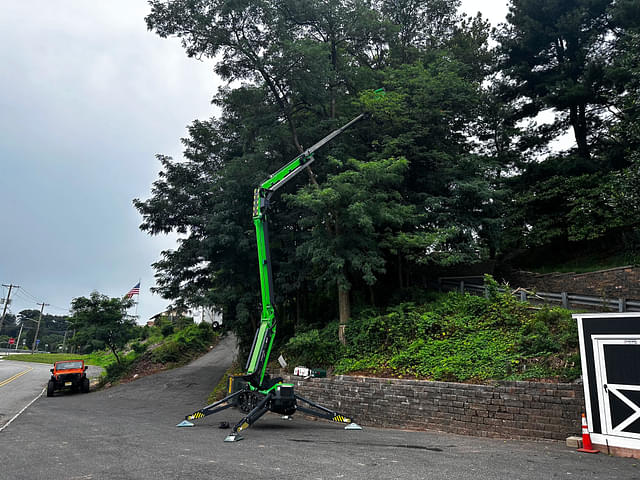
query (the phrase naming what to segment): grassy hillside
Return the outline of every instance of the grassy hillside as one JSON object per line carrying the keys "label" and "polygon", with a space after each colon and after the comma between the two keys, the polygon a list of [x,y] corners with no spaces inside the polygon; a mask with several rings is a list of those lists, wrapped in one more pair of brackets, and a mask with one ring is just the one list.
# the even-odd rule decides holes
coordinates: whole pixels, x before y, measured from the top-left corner
{"label": "grassy hillside", "polygon": [[187,363],[208,351],[210,346],[215,345],[219,338],[219,332],[214,331],[210,324],[204,322],[197,325],[189,325],[177,331],[166,336],[151,335],[146,341],[133,343],[124,360],[119,363],[112,363],[106,367],[106,373],[105,382],[114,382],[136,374],[143,375],[154,372],[183,365]]}
{"label": "grassy hillside", "polygon": [[88,355],[74,354],[27,354],[11,355],[4,358],[12,360],[53,364],[56,360],[83,359],[86,364],[105,367],[104,383],[113,383],[137,374],[142,375],[186,364],[209,350],[209,347],[217,343],[220,333],[213,330],[210,324],[202,323],[197,325],[188,325],[174,333],[172,328],[163,334],[160,328],[152,328],[148,337],[143,340],[138,340],[128,344],[124,351],[119,352],[120,364],[116,361],[115,357],[111,352],[103,351],[94,352]]}
{"label": "grassy hillside", "polygon": [[535,309],[509,295],[498,292],[496,283],[489,279],[489,298],[451,293],[439,295],[433,302],[421,305],[403,303],[381,312],[371,311],[363,312],[351,319],[346,328],[346,347],[338,342],[338,324],[333,323],[324,328],[300,332],[287,343],[283,350],[290,365],[305,365],[309,367],[328,367],[338,374],[354,373],[382,376],[468,382],[485,382],[489,380],[548,379],[570,381],[580,376],[577,329],[569,311],[559,308],[544,307]]}

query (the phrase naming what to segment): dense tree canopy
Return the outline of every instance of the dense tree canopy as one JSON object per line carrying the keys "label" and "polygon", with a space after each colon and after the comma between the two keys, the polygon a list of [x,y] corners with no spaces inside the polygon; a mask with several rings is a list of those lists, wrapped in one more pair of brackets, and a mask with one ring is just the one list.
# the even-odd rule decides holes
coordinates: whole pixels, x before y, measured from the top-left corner
{"label": "dense tree canopy", "polygon": [[98,348],[109,348],[115,356],[117,362],[120,363],[118,352],[125,345],[127,341],[134,337],[135,319],[126,315],[126,309],[132,305],[131,299],[110,298],[95,291],[88,297],[80,297],[73,299],[70,320],[75,332],[71,342],[89,351]]}
{"label": "dense tree canopy", "polygon": [[[4,323],[0,332],[0,345],[7,347],[1,342],[8,342],[8,338],[13,338],[17,343],[19,339],[20,347],[31,348],[35,339],[36,329],[40,316],[40,310],[36,309],[28,309],[20,311],[17,315],[7,314]],[[67,347],[70,336],[65,338],[69,325],[68,320],[66,316],[55,315],[44,313],[40,321],[40,326],[38,330],[38,339],[40,339],[38,349],[53,352],[60,351],[63,345]]]}
{"label": "dense tree canopy", "polygon": [[[427,287],[439,268],[500,258],[516,249],[598,240],[620,232],[633,240],[638,228],[637,216],[622,213],[638,207],[638,167],[640,71],[636,2],[605,0],[512,0],[507,22],[496,31],[493,44],[488,21],[458,14],[459,2],[412,0],[239,0],[152,0],[147,26],[162,37],[179,36],[189,56],[213,58],[216,74],[230,83],[215,94],[214,101],[222,110],[219,118],[194,120],[188,131],[181,160],[158,155],[162,169],[148,199],[133,201],[143,217],[141,228],[151,234],[179,232],[179,245],[156,261],[157,292],[177,303],[218,306],[223,311],[225,323],[249,343],[260,312],[254,233],[251,221],[252,191],[261,181],[313,143],[365,110],[372,115],[316,153],[314,167],[290,182],[271,201],[270,226],[277,313],[285,332],[340,318],[343,325],[352,310],[409,298],[413,287]],[[573,145],[560,149],[552,140],[570,132]],[[370,93],[381,86],[388,92],[382,99]],[[538,121],[541,111],[554,118],[550,123]]]}

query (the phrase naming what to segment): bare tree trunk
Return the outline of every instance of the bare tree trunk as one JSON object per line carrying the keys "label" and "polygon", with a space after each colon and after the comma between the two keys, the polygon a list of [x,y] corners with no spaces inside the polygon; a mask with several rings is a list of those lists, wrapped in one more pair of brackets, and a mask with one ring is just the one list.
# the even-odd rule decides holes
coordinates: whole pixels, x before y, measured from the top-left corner
{"label": "bare tree trunk", "polygon": [[121,364],[120,359],[117,353],[115,345],[109,345],[109,347],[114,355],[118,364]]}
{"label": "bare tree trunk", "polygon": [[587,160],[590,159],[590,152],[587,140],[587,125],[586,120],[585,105],[581,104],[582,105],[574,105],[570,107],[570,123],[573,129],[578,149],[578,154],[583,158]]}
{"label": "bare tree trunk", "polygon": [[350,317],[350,303],[349,290],[345,289],[339,285],[338,286],[339,317],[339,339],[341,344],[345,345],[346,343],[345,331],[346,325]]}

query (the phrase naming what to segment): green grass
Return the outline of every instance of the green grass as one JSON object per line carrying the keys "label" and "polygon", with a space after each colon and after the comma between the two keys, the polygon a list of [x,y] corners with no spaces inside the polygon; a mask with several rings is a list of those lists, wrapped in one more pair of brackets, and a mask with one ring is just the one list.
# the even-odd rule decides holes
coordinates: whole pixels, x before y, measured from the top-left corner
{"label": "green grass", "polygon": [[225,373],[214,389],[209,396],[207,400],[208,403],[212,403],[216,401],[220,400],[228,393],[227,391],[229,382],[229,378],[234,375],[241,375],[243,372],[242,368],[240,364],[235,361]]}
{"label": "green grass", "polygon": [[84,360],[85,364],[104,367],[109,364],[115,361],[115,356],[110,352],[101,351],[86,355],[80,354],[57,353],[45,354],[41,353],[33,354],[15,354],[4,357],[8,360],[39,363],[52,364],[58,361],[69,360]]}

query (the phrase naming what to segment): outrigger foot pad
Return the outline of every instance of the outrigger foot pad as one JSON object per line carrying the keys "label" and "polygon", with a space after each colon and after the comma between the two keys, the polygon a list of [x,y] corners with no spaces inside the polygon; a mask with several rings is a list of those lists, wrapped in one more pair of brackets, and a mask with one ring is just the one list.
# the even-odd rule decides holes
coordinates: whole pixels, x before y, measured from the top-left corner
{"label": "outrigger foot pad", "polygon": [[224,439],[224,442],[234,442],[242,440],[243,438],[242,436],[236,433],[233,433],[229,435]]}
{"label": "outrigger foot pad", "polygon": [[176,427],[193,427],[194,425],[195,424],[186,420],[183,420],[182,422],[176,425]]}
{"label": "outrigger foot pad", "polygon": [[362,430],[362,427],[357,424],[352,422],[345,427],[345,430]]}

